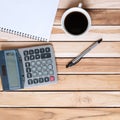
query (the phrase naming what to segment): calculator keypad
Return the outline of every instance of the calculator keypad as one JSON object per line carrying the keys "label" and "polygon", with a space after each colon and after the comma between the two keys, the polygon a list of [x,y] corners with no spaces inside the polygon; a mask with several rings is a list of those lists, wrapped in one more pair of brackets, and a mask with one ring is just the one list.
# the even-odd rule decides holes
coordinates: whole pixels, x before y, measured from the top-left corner
{"label": "calculator keypad", "polygon": [[45,45],[47,46],[42,46],[30,48],[26,49],[22,51],[23,53],[23,58],[25,62],[25,63],[24,67],[27,69],[25,69],[28,87],[30,85],[32,85],[32,86],[49,83],[56,81],[57,74],[55,61],[55,57],[52,51],[52,47],[49,46],[51,45]]}

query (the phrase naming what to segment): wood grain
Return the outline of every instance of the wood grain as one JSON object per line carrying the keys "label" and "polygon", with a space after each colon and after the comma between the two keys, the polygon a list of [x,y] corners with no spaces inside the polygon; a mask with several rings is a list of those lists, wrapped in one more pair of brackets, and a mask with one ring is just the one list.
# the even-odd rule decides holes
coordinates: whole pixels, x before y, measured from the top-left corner
{"label": "wood grain", "polygon": [[70,108],[72,109],[64,108],[10,108],[4,109],[6,108],[0,108],[0,119],[3,120],[9,120],[7,119],[14,120],[46,120],[102,120],[119,120],[120,116],[120,108],[109,108],[111,109],[105,108]]}
{"label": "wood grain", "polygon": [[[58,83],[56,84],[44,86],[35,87],[23,89],[23,91],[30,91],[28,90],[33,91],[35,90],[39,91],[43,90],[45,91],[52,90],[56,91],[54,90],[60,90],[58,91],[65,90],[100,90],[98,91],[103,90],[120,90],[120,75],[58,75]],[[0,83],[0,90],[2,90],[2,86]]]}
{"label": "wood grain", "polygon": [[0,107],[120,107],[120,92],[0,92]]}
{"label": "wood grain", "polygon": [[[54,46],[57,63],[58,73],[58,80],[59,80],[57,84],[39,87],[35,87],[22,90],[7,92],[3,92],[1,84],[0,82],[0,120],[23,120],[21,119],[30,120],[120,120],[120,57],[120,8],[120,0],[60,0],[60,1],[50,40]],[[83,3],[83,7],[88,11],[92,19],[92,26],[87,34],[83,36],[77,37],[73,37],[66,35],[62,29],[60,22],[63,13],[69,8],[78,6],[79,1]],[[0,42],[0,49],[11,49],[44,44],[40,42],[35,42],[33,40],[16,36],[9,34],[0,32],[0,41],[16,41],[14,42]],[[99,38],[103,38],[103,42],[88,54],[76,65],[70,68],[66,69],[66,65],[67,63],[90,45]],[[98,107],[96,108],[74,108],[76,107]],[[22,42],[24,41],[32,41],[34,42]],[[88,90],[86,91],[79,91],[81,90]],[[47,108],[51,106],[53,108]],[[99,108],[103,106],[105,108]],[[116,90],[118,91],[111,91]],[[12,108],[5,108],[10,107]]]}
{"label": "wood grain", "polygon": [[[93,42],[57,42],[53,43],[53,45],[56,53],[56,57],[74,57],[78,56],[81,52],[88,48]],[[120,42],[103,42],[97,46],[87,54],[83,57],[120,57]]]}
{"label": "wood grain", "polygon": [[[54,48],[56,58],[57,57],[75,57],[90,46],[90,45],[94,43],[92,42],[53,42],[48,44],[52,44]],[[102,42],[87,54],[83,57],[120,57],[120,42]],[[0,42],[0,50],[14,49],[19,48],[34,46],[38,46],[43,44],[47,44],[49,43],[33,42],[24,42],[24,45],[23,42]]]}
{"label": "wood grain", "polygon": [[120,75],[58,75],[58,80],[59,80],[57,84],[45,86],[40,87],[36,87],[27,89],[24,90],[120,90]]}
{"label": "wood grain", "polygon": [[[95,41],[100,38],[103,38],[104,41],[120,41],[120,33],[119,35],[120,31],[120,26],[93,26],[91,27],[89,32],[82,36],[76,37],[75,37],[65,34],[61,26],[54,26],[52,32],[50,39],[50,41],[59,41],[63,42],[68,41]],[[18,41],[16,42],[21,41],[35,41],[35,40],[22,37],[6,33],[0,32],[0,41]]]}
{"label": "wood grain", "polygon": [[84,35],[83,36],[79,36],[75,37],[76,36],[71,36],[65,33],[62,28],[61,26],[54,26],[50,40],[51,41],[63,41],[61,42],[68,41],[95,41],[100,38],[103,38],[104,41],[120,41],[120,26],[92,26],[89,31],[90,32],[88,32]]}
{"label": "wood grain", "polygon": [[[99,9],[92,10],[94,9],[90,9],[86,11],[90,14],[92,21],[92,25],[108,25],[106,26],[111,25],[120,25],[120,10],[109,10],[103,9],[105,10],[101,9],[103,10]],[[66,10],[67,9],[58,9],[55,20],[54,25],[61,25],[61,18],[63,14]]]}
{"label": "wood grain", "polygon": [[101,9],[107,9],[105,8],[110,9],[119,9],[120,7],[120,1],[118,0],[95,0],[97,1],[91,0],[60,0],[59,7],[60,8],[69,8],[78,6],[78,5],[81,1],[83,4],[83,8],[88,8],[93,9],[97,8],[98,10],[98,8]]}
{"label": "wood grain", "polygon": [[[61,26],[54,26],[52,32],[50,39],[50,41],[59,41],[63,42],[68,41],[95,41],[100,38],[103,38],[104,41],[120,41],[120,33],[119,35],[120,31],[120,26],[92,26],[89,32],[82,36],[76,37],[75,37],[65,34]],[[18,36],[6,33],[0,32],[0,41],[17,41],[15,42],[22,41],[34,41],[36,40],[25,38]]]}
{"label": "wood grain", "polygon": [[107,58],[109,59],[105,58],[87,58],[83,59],[77,64],[69,68],[66,68],[66,64],[73,59],[57,59],[58,73],[61,74],[120,74],[120,58],[114,59],[116,58]]}

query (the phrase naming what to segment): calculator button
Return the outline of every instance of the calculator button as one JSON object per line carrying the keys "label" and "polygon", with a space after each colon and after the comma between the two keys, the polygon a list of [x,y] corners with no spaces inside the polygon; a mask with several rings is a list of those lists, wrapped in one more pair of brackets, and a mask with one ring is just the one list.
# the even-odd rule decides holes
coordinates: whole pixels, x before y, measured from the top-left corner
{"label": "calculator button", "polygon": [[31,72],[31,68],[26,68],[26,72],[30,73]]}
{"label": "calculator button", "polygon": [[48,47],[46,47],[45,50],[46,52],[50,52],[50,48]]}
{"label": "calculator button", "polygon": [[43,70],[46,70],[47,68],[47,66],[43,66]]}
{"label": "calculator button", "polygon": [[49,53],[44,53],[46,54],[41,54],[41,59],[50,58],[51,56],[51,54]]}
{"label": "calculator button", "polygon": [[53,65],[48,65],[49,70],[50,69],[53,69]]}
{"label": "calculator button", "polygon": [[34,73],[37,69],[36,68],[36,67],[33,67],[31,68]]}
{"label": "calculator button", "polygon": [[42,76],[42,72],[38,72],[39,76]]}
{"label": "calculator button", "polygon": [[39,78],[39,83],[43,83],[44,81],[44,79],[43,78]]}
{"label": "calculator button", "polygon": [[24,59],[25,61],[29,61],[29,56],[25,56]]}
{"label": "calculator button", "polygon": [[35,49],[35,52],[36,54],[39,53],[39,49]]}
{"label": "calculator button", "polygon": [[35,79],[33,80],[35,85],[36,84],[38,83],[38,79]]}
{"label": "calculator button", "polygon": [[34,54],[34,50],[29,50],[29,54]]}
{"label": "calculator button", "polygon": [[24,51],[23,52],[23,53],[25,56],[29,54],[30,53],[26,50]]}
{"label": "calculator button", "polygon": [[43,71],[43,75],[48,75],[48,72],[47,71]]}
{"label": "calculator button", "polygon": [[39,60],[35,63],[38,65],[42,64],[41,63],[41,61]]}
{"label": "calculator button", "polygon": [[26,62],[25,65],[26,67],[30,67],[30,62]]}
{"label": "calculator button", "polygon": [[47,59],[47,64],[52,64],[52,60],[50,58],[48,61]]}
{"label": "calculator button", "polygon": [[40,67],[39,65],[37,68],[38,71],[41,71],[42,69],[41,65]]}
{"label": "calculator button", "polygon": [[31,64],[33,66],[35,66],[36,62],[34,61],[32,61]]}
{"label": "calculator button", "polygon": [[46,61],[44,59],[42,62],[42,65],[45,65],[46,63]]}
{"label": "calculator button", "polygon": [[40,55],[35,55],[36,60],[37,59],[40,59]]}
{"label": "calculator button", "polygon": [[27,73],[27,78],[32,78],[32,74],[31,73]]}
{"label": "calculator button", "polygon": [[40,48],[40,53],[44,53],[45,52],[44,48]]}
{"label": "calculator button", "polygon": [[31,55],[30,58],[30,60],[34,60],[35,59],[34,55]]}
{"label": "calculator button", "polygon": [[29,85],[33,84],[33,80],[31,79],[29,79],[28,82]]}
{"label": "calculator button", "polygon": [[45,82],[49,82],[49,77],[46,77],[44,78]]}
{"label": "calculator button", "polygon": [[35,71],[32,75],[34,76],[32,77],[36,77],[38,75]]}
{"label": "calculator button", "polygon": [[49,73],[50,75],[54,75],[54,71],[52,70],[50,70]]}
{"label": "calculator button", "polygon": [[50,81],[54,81],[55,79],[55,77],[54,76],[50,76]]}

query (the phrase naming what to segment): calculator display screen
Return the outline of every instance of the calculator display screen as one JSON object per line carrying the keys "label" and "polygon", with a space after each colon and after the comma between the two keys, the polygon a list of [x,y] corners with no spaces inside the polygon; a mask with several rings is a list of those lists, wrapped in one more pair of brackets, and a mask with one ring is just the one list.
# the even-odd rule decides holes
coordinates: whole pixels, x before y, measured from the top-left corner
{"label": "calculator display screen", "polygon": [[18,87],[16,88],[20,87],[20,83],[19,74],[17,61],[16,56],[16,54],[14,50],[9,50],[11,51],[6,51],[5,53],[6,65],[8,78],[9,86],[11,89],[14,88],[15,88]]}

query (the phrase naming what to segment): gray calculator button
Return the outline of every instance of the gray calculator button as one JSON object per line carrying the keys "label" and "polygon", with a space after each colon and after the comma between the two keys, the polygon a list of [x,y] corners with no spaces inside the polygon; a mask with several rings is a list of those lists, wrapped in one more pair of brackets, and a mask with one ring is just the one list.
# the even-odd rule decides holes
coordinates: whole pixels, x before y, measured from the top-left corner
{"label": "gray calculator button", "polygon": [[41,61],[39,60],[35,63],[38,65],[42,64],[41,63]]}
{"label": "gray calculator button", "polygon": [[36,84],[38,83],[38,79],[34,79],[33,81],[35,85]]}
{"label": "gray calculator button", "polygon": [[49,65],[48,66],[49,69],[53,69],[53,65],[51,64]]}
{"label": "gray calculator button", "polygon": [[39,83],[43,83],[44,81],[44,79],[43,78],[39,78]]}
{"label": "gray calculator button", "polygon": [[31,79],[29,79],[28,82],[29,85],[33,84],[33,80]]}
{"label": "gray calculator button", "polygon": [[29,54],[30,53],[26,50],[24,51],[23,52],[23,53],[25,56]]}
{"label": "gray calculator button", "polygon": [[29,50],[29,54],[34,54],[34,50],[30,49],[32,50]]}
{"label": "gray calculator button", "polygon": [[30,73],[31,72],[31,68],[26,68],[26,72]]}
{"label": "gray calculator button", "polygon": [[31,64],[33,66],[35,66],[36,62],[34,61],[32,61]]}
{"label": "gray calculator button", "polygon": [[39,53],[39,49],[35,49],[35,52],[36,54]]}
{"label": "gray calculator button", "polygon": [[25,56],[24,59],[25,61],[29,61],[29,56]]}
{"label": "gray calculator button", "polygon": [[34,54],[33,56],[32,54],[30,57],[30,60],[34,60],[35,58]]}
{"label": "gray calculator button", "polygon": [[42,72],[38,72],[38,75],[41,76],[42,76]]}
{"label": "gray calculator button", "polygon": [[45,65],[46,63],[46,61],[44,59],[42,62],[42,65]]}
{"label": "gray calculator button", "polygon": [[43,71],[43,75],[48,75],[48,72],[47,71]]}
{"label": "gray calculator button", "polygon": [[50,48],[48,47],[46,47],[45,50],[46,52],[50,52]]}
{"label": "gray calculator button", "polygon": [[48,61],[47,59],[47,64],[52,64],[52,60],[50,58]]}
{"label": "gray calculator button", "polygon": [[46,54],[41,54],[41,59],[50,58],[51,58],[51,54],[49,53],[44,53]]}
{"label": "gray calculator button", "polygon": [[45,49],[44,48],[40,48],[40,53],[44,53],[45,51]]}
{"label": "gray calculator button", "polygon": [[54,71],[52,70],[50,70],[49,73],[50,75],[54,75]]}
{"label": "gray calculator button", "polygon": [[34,76],[32,77],[36,77],[38,75],[35,71],[32,75]]}
{"label": "gray calculator button", "polygon": [[30,67],[30,62],[26,62],[25,65],[25,67]]}
{"label": "gray calculator button", "polygon": [[39,65],[37,68],[38,71],[41,71],[42,69],[41,65],[40,67]]}
{"label": "gray calculator button", "polygon": [[31,73],[27,73],[27,78],[32,78],[32,74]]}
{"label": "gray calculator button", "polygon": [[36,68],[36,67],[33,67],[31,68],[34,73],[37,69]]}
{"label": "gray calculator button", "polygon": [[40,59],[40,55],[38,54],[39,55],[35,55],[36,60],[37,59]]}
{"label": "gray calculator button", "polygon": [[44,78],[45,82],[49,82],[49,77],[46,77]]}
{"label": "gray calculator button", "polygon": [[43,70],[46,70],[47,68],[47,66],[43,66]]}

